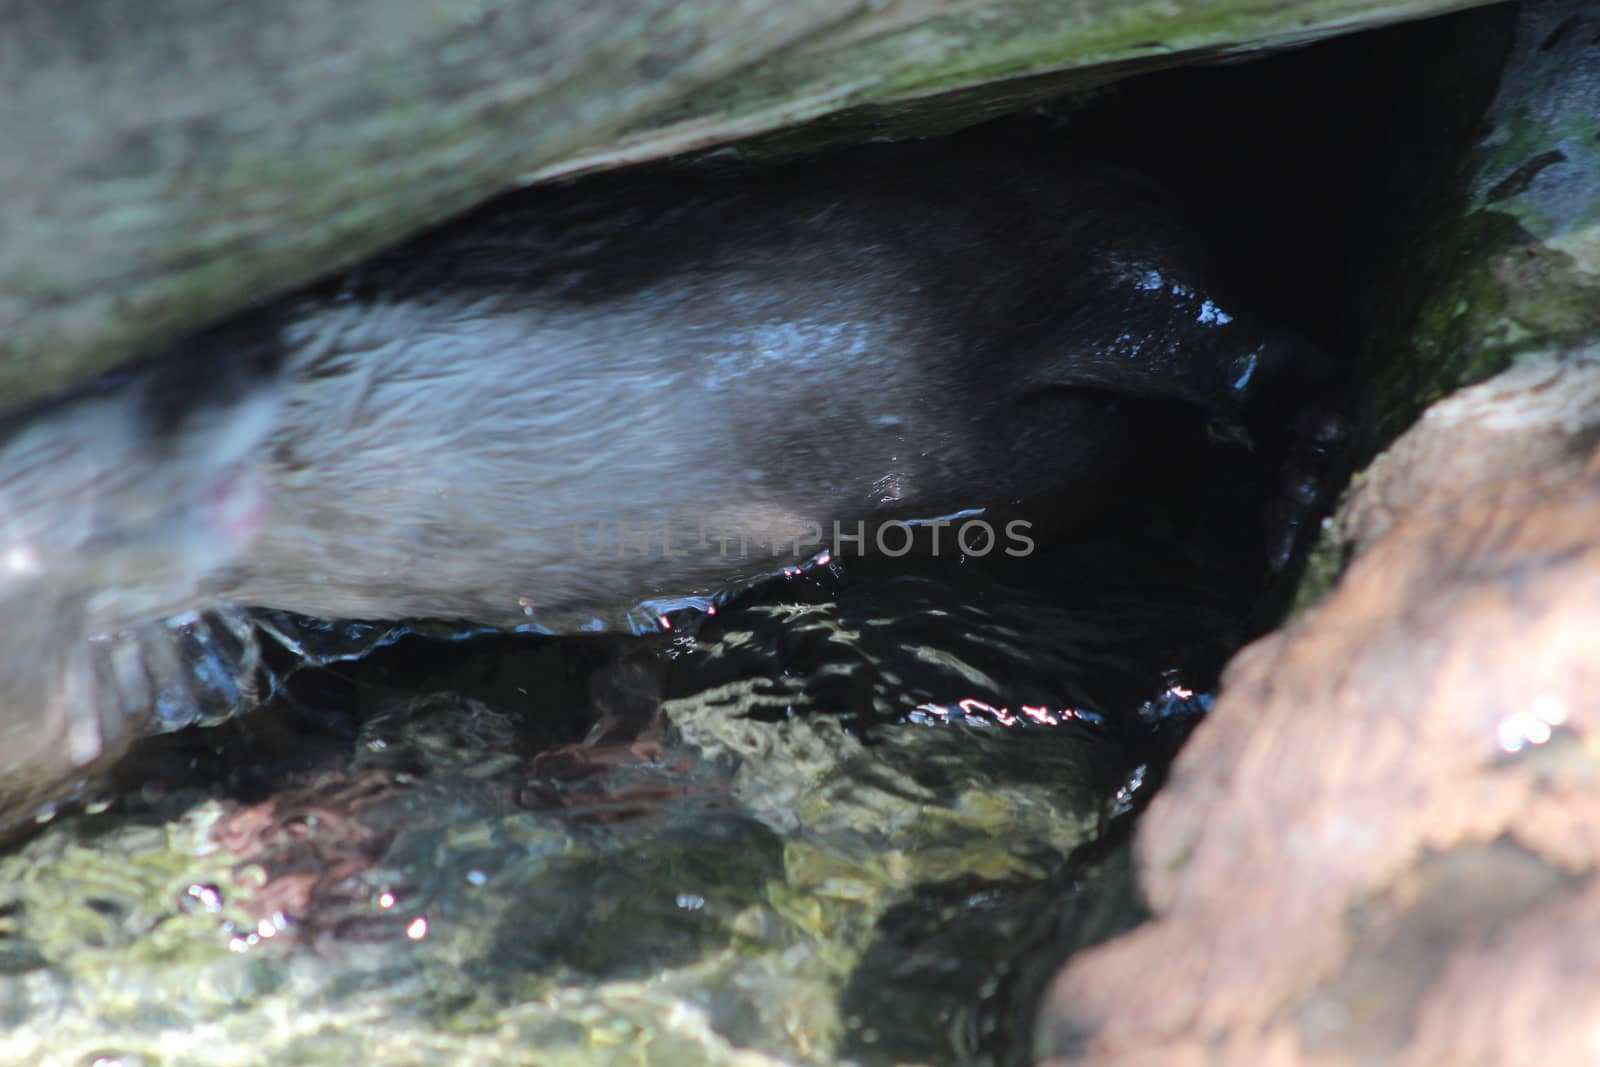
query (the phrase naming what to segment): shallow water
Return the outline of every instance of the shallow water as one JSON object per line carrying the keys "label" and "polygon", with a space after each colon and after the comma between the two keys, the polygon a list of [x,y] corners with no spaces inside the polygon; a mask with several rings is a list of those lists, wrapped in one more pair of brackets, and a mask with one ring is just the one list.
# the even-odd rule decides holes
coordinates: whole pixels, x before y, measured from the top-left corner
{"label": "shallow water", "polygon": [[[447,642],[404,631],[351,630],[320,667],[288,662],[279,696],[249,717],[151,739],[120,769],[107,811],[62,815],[0,858],[0,1062],[22,1064],[800,1063],[1012,1062],[1025,1055],[1032,992],[1069,945],[1097,934],[1062,918],[1095,891],[1080,849],[1113,835],[1159,776],[1161,762],[1204,707],[1222,659],[1249,631],[1267,578],[1258,515],[1274,484],[1268,459],[1199,431],[1190,466],[1139,485],[1133,512],[1024,560],[847,560],[769,583],[642,648],[631,639],[497,636]],[[1139,907],[1120,883],[1094,922],[1103,930],[1131,922]],[[585,746],[598,701],[615,720]],[[628,718],[630,691],[665,719]]]}

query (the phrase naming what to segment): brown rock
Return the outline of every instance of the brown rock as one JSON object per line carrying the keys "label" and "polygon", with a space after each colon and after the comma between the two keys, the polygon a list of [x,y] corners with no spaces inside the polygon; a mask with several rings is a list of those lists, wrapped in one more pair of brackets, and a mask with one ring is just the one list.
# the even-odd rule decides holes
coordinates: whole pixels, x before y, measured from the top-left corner
{"label": "brown rock", "polygon": [[1140,831],[1141,876],[1159,920],[1080,957],[1055,982],[1042,1035],[1055,1051],[1081,1051],[1092,1064],[1359,1064],[1580,1063],[1598,1056],[1600,948],[1572,931],[1588,929],[1600,892],[1583,888],[1600,857],[1599,751],[1590,736],[1600,718],[1600,450],[1581,463],[1595,426],[1600,366],[1594,349],[1523,362],[1497,379],[1440,404],[1370,470],[1340,520],[1362,551],[1326,602],[1292,626],[1253,645],[1233,662],[1217,710],[1184,751]]}

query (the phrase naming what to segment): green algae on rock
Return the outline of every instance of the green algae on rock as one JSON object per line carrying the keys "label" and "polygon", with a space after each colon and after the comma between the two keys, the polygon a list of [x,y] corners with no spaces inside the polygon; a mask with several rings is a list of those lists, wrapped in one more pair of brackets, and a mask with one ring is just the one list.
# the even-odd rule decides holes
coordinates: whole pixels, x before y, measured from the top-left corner
{"label": "green algae on rock", "polygon": [[[1536,3],[1513,9],[1490,9],[1421,30],[1403,46],[1435,54],[1436,81],[1403,102],[1393,133],[1381,142],[1402,168],[1379,186],[1387,198],[1379,214],[1392,235],[1375,243],[1377,265],[1365,277],[1356,315],[1370,327],[1360,357],[1366,409],[1358,431],[1360,459],[1371,460],[1437,400],[1507,369],[1520,355],[1536,362],[1554,358],[1600,330],[1600,74],[1600,59],[1591,43],[1600,31],[1600,16],[1580,3]],[[1316,603],[1333,587],[1353,553],[1352,535],[1338,519],[1326,524],[1295,596],[1295,615]],[[1357,472],[1345,496],[1352,498],[1364,475]]]}
{"label": "green algae on rock", "polygon": [[[1419,293],[1413,319],[1403,319],[1384,331],[1384,359],[1373,359],[1374,442],[1389,441],[1429,403],[1502,370],[1518,352],[1574,343],[1600,329],[1600,60],[1592,43],[1600,30],[1600,13],[1577,3],[1535,3],[1521,7],[1496,90],[1471,143],[1454,168],[1449,195],[1434,205],[1435,219],[1429,232],[1412,234],[1405,269],[1413,276],[1393,278],[1394,289]],[[1482,77],[1481,58],[1455,68],[1461,78]]]}

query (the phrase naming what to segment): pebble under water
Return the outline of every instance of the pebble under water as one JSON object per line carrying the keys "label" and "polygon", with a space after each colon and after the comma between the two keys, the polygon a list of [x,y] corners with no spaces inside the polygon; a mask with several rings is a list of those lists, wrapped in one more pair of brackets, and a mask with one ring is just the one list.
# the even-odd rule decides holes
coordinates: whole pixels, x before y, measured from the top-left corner
{"label": "pebble under water", "polygon": [[1062,929],[1063,909],[1083,911],[1095,868],[1080,858],[1117,836],[1188,725],[1203,712],[1223,658],[1249,634],[1270,576],[1260,518],[1277,488],[1276,460],[1191,418],[1152,414],[1189,461],[1141,480],[1081,536],[1022,558],[839,559],[753,589],[692,626],[680,616],[651,652],[666,729],[635,721],[579,746],[593,726],[590,694],[630,655],[627,639],[496,636],[444,641],[421,632],[353,630],[365,656],[329,643],[323,666],[287,661],[271,704],[241,719],[151,739],[120,770],[107,810],[61,815],[0,859],[0,1062],[21,1064],[474,1063],[1000,1063],[1025,1061],[1031,996],[1071,942],[1108,934],[1138,918],[1138,902],[1120,895],[1086,928]]}

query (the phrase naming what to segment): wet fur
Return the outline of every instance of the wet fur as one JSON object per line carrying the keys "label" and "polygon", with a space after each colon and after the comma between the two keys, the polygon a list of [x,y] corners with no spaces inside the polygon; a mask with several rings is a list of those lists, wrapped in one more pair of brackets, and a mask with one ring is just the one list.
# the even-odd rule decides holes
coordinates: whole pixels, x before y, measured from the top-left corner
{"label": "wet fur", "polygon": [[1127,179],[999,147],[955,153],[942,146],[862,150],[829,160],[740,176],[628,176],[521,194],[399,249],[286,305],[278,328],[290,358],[285,419],[271,446],[272,521],[242,566],[213,584],[216,597],[339,618],[466,617],[501,626],[535,621],[558,631],[596,620],[613,627],[643,598],[710,593],[793,560],[724,557],[715,544],[680,557],[589,558],[577,549],[573,531],[704,516],[715,531],[755,532],[936,516],[972,507],[1050,510],[1110,468],[1129,419],[1105,394],[1182,399],[1220,411],[1237,400],[1238,360],[1270,348],[1270,337],[1251,323],[1204,321],[1212,290],[1202,261],[1152,197]]}
{"label": "wet fur", "polygon": [[[177,631],[159,620],[184,609],[239,603],[339,618],[441,617],[559,629],[629,626],[646,598],[714,593],[792,562],[761,552],[726,558],[716,542],[673,557],[590,558],[574,542],[574,527],[699,519],[730,535],[931,517],[975,507],[1032,519],[1072,509],[1105,485],[1139,426],[1126,398],[1159,398],[1224,413],[1241,399],[1248,370],[1292,351],[1217,291],[1205,256],[1138,182],[996,139],[870,149],[745,175],[624,175],[512,196],[342,276],[198,334],[147,366],[0,423],[0,821],[65,793],[124,746],[183,671]],[[259,468],[270,501],[266,526],[248,547],[213,522],[203,492],[221,473],[245,463]]]}
{"label": "wet fur", "polygon": [[[140,730],[163,694],[194,699],[191,671],[161,620],[202,600],[201,580],[244,548],[242,541],[214,523],[206,493],[221,478],[259,456],[273,424],[277,397],[272,359],[240,358],[209,366],[180,348],[163,359],[107,378],[71,395],[0,421],[0,831],[8,811],[22,811],[82,787],[92,772],[116,757]],[[181,399],[195,381],[204,382],[202,404]]]}

